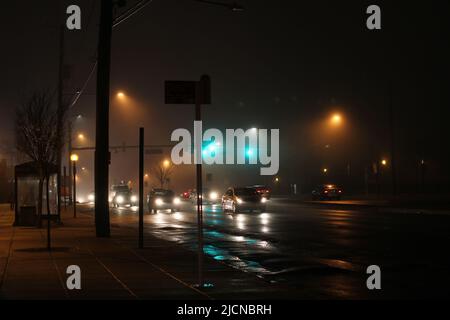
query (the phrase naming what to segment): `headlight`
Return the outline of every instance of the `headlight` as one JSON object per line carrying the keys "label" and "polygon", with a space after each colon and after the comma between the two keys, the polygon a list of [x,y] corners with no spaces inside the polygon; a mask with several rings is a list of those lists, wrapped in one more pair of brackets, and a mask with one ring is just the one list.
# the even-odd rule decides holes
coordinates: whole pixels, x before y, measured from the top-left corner
{"label": "headlight", "polygon": [[217,192],[211,192],[209,195],[210,200],[214,200],[213,201],[218,199],[218,195]]}
{"label": "headlight", "polygon": [[266,203],[267,201],[268,200],[264,197],[262,197],[261,201],[262,203]]}
{"label": "headlight", "polygon": [[89,194],[91,195],[88,195],[88,199],[91,203],[92,202],[95,200],[95,196],[93,194]]}
{"label": "headlight", "polygon": [[180,198],[176,197],[175,199],[174,197],[173,203],[176,205],[180,204],[181,201]]}
{"label": "headlight", "polygon": [[131,197],[131,202],[137,202],[138,201],[138,197],[134,195],[132,196]]}
{"label": "headlight", "polygon": [[124,200],[123,196],[118,196],[116,200],[117,200],[117,203],[121,204],[125,201]]}
{"label": "headlight", "polygon": [[163,205],[163,200],[159,198],[158,197],[155,201],[155,203],[158,207],[159,206]]}
{"label": "headlight", "polygon": [[242,199],[238,198],[236,198],[236,202],[237,200],[238,204],[241,204],[243,202]]}

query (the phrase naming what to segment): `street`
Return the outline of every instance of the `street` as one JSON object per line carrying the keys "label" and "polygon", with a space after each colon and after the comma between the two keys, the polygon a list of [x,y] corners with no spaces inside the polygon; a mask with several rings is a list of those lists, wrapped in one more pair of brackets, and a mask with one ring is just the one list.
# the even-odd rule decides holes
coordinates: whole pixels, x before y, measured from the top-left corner
{"label": "street", "polygon": [[[267,212],[224,214],[219,206],[204,206],[204,252],[215,259],[235,268],[252,274],[272,283],[284,284],[293,289],[315,291],[315,297],[344,299],[355,298],[408,298],[445,297],[450,283],[450,259],[446,253],[450,237],[450,216],[389,213],[377,213],[360,210],[337,210],[324,207],[299,204],[287,204],[281,199],[271,199]],[[181,212],[171,213],[161,211],[153,215],[145,214],[145,231],[164,240],[178,243],[189,250],[196,250],[197,238],[196,215],[195,207],[190,203],[184,203]],[[137,208],[112,209],[112,223],[124,227],[136,228],[137,237]],[[380,265],[382,276],[382,290],[374,292],[366,288],[366,270],[369,265]],[[93,213],[90,208],[85,207],[81,211]]]}

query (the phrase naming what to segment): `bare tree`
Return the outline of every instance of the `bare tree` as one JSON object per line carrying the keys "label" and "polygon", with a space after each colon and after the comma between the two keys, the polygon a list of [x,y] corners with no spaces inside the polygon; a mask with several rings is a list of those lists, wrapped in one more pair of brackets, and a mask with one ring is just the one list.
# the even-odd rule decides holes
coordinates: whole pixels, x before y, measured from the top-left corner
{"label": "bare tree", "polygon": [[159,184],[160,188],[164,188],[164,185],[170,181],[170,176],[172,175],[174,167],[169,163],[166,161],[163,162],[151,168],[151,174],[156,180]]}
{"label": "bare tree", "polygon": [[[42,226],[42,210],[43,188],[44,183],[46,180],[47,204],[47,210],[50,211],[48,188],[51,169],[57,165],[58,153],[60,153],[63,145],[63,140],[64,134],[57,131],[59,118],[57,109],[53,103],[53,95],[46,91],[43,91],[35,93],[18,108],[16,114],[15,128],[16,138],[16,146],[19,152],[23,153],[36,164],[39,175],[38,216],[38,225]],[[66,110],[64,109],[61,116],[65,116]]]}

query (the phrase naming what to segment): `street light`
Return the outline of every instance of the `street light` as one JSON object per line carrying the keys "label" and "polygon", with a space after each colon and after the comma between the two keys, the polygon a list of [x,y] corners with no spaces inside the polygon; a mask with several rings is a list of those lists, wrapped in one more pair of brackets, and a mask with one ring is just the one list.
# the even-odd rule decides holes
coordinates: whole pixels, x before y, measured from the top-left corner
{"label": "street light", "polygon": [[336,113],[332,115],[331,120],[330,120],[332,125],[337,126],[339,126],[342,122],[342,116],[338,113]]}
{"label": "street light", "polygon": [[168,160],[164,160],[163,165],[166,169],[167,168],[170,166],[170,161]]}
{"label": "street light", "polygon": [[382,159],[381,162],[381,163],[383,166],[387,166],[387,162],[388,163],[386,159]]}
{"label": "street light", "polygon": [[73,213],[75,219],[76,217],[76,177],[77,179],[76,172],[76,163],[79,159],[78,155],[76,154],[72,154],[70,157],[71,163],[72,161],[73,180]]}
{"label": "street light", "polygon": [[328,168],[324,168],[323,171],[324,174],[328,173]]}

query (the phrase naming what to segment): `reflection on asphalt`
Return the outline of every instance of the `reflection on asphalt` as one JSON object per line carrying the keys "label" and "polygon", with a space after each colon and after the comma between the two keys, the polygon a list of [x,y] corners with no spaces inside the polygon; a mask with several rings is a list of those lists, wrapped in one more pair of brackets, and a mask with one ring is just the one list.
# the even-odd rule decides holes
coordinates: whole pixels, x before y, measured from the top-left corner
{"label": "reflection on asphalt", "polygon": [[[450,241],[450,216],[408,215],[370,212],[357,210],[337,210],[298,204],[287,204],[274,199],[269,204],[266,212],[249,212],[234,214],[223,213],[219,206],[204,206],[204,250],[206,254],[221,262],[244,271],[253,273],[271,282],[283,283],[298,288],[320,288],[319,296],[338,298],[360,298],[371,297],[366,287],[366,268],[373,264],[381,266],[383,273],[383,297],[421,297],[432,294],[439,296],[445,293],[450,283],[448,272],[450,265],[446,244]],[[185,204],[178,213],[160,212],[153,215],[145,214],[145,231],[163,239],[177,243],[191,250],[197,250],[197,219],[195,206]],[[113,222],[135,228],[137,224],[136,208],[112,209]]]}

